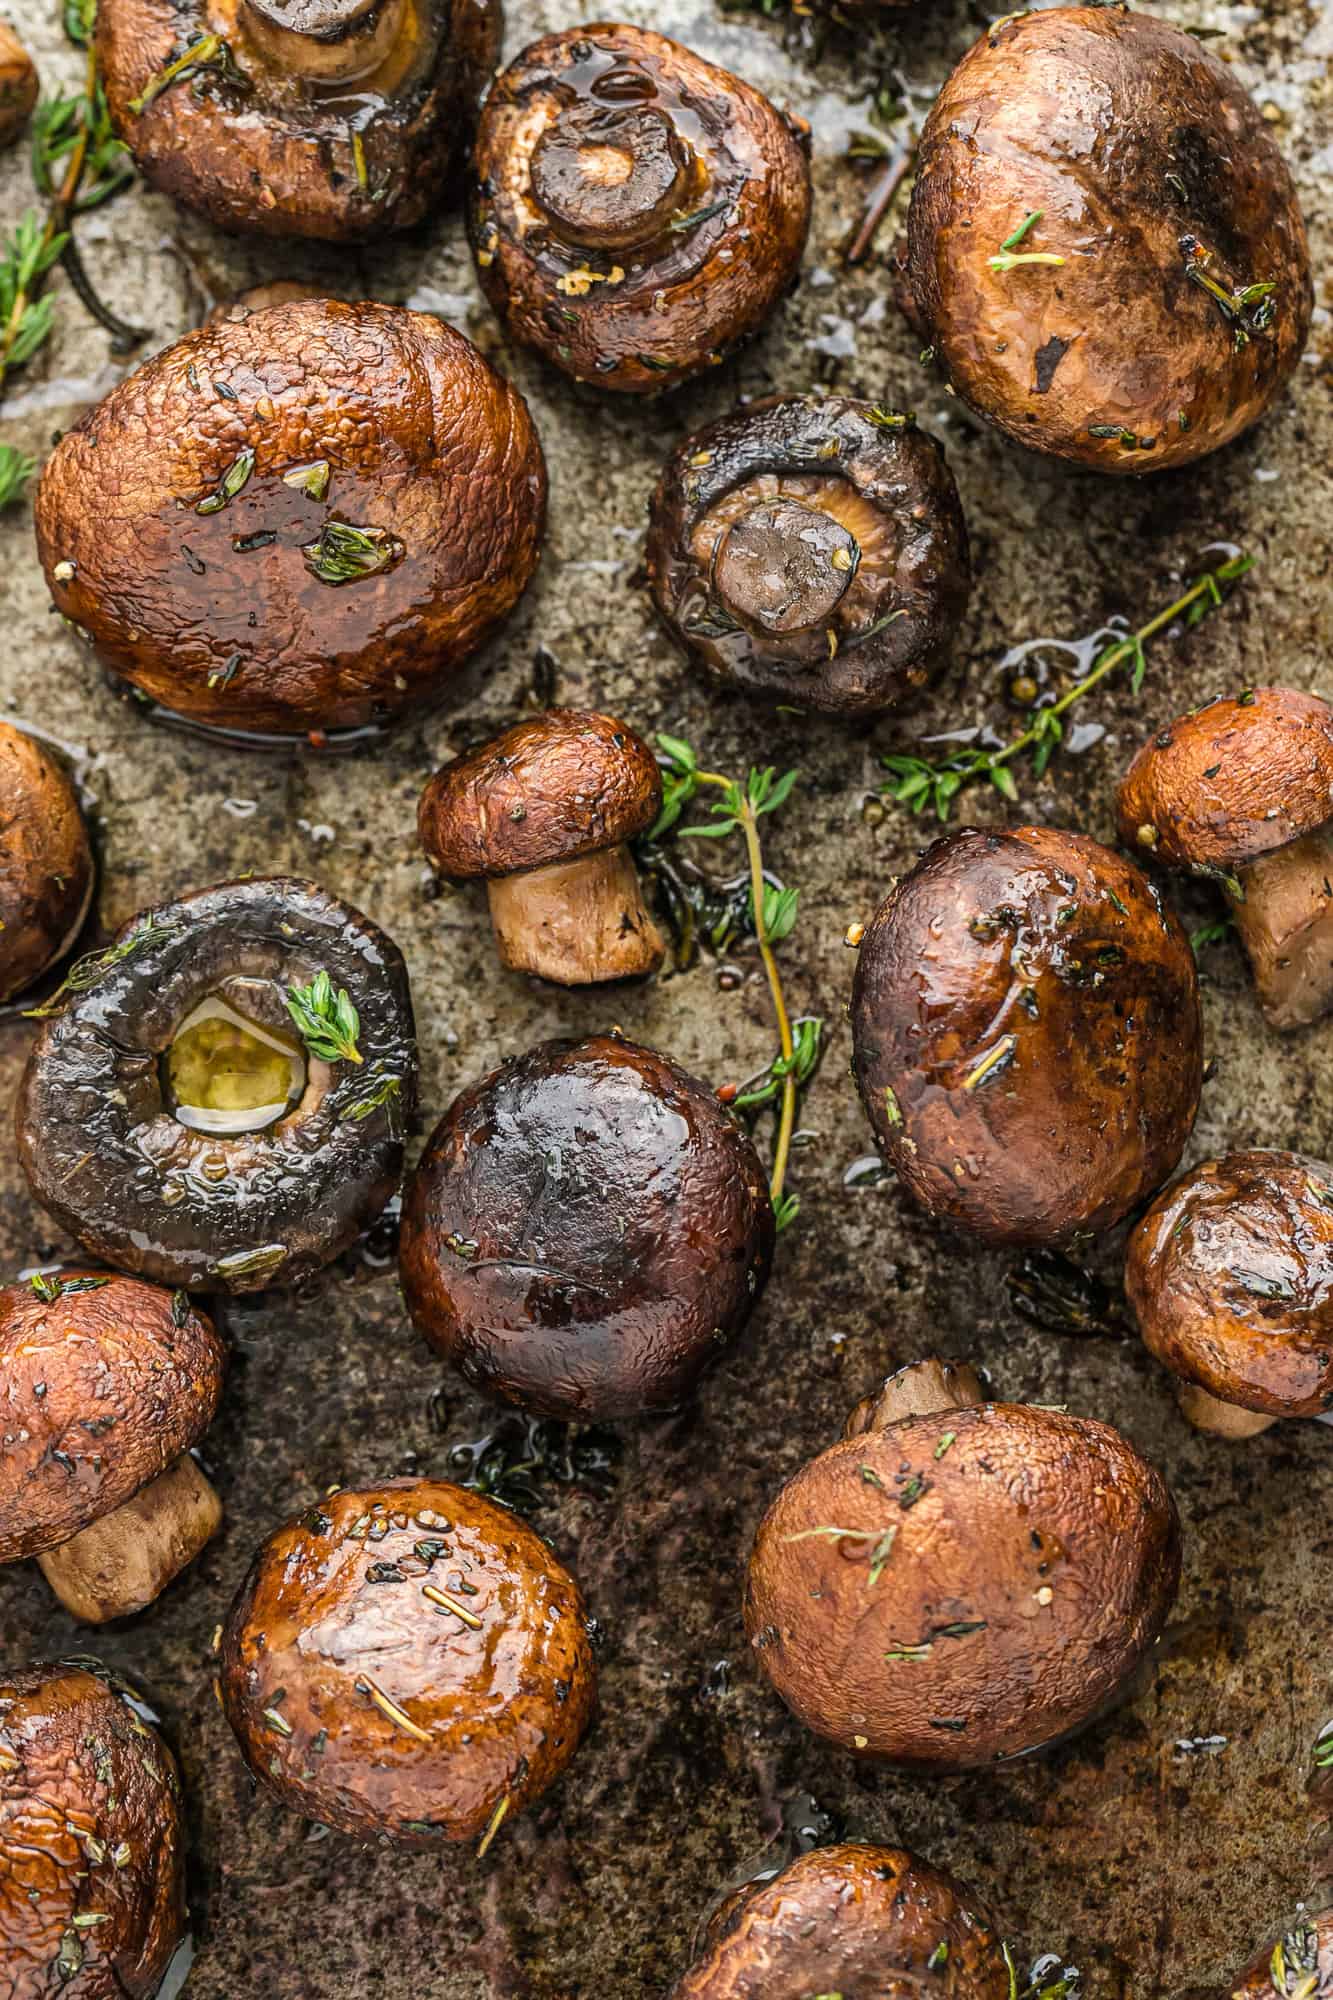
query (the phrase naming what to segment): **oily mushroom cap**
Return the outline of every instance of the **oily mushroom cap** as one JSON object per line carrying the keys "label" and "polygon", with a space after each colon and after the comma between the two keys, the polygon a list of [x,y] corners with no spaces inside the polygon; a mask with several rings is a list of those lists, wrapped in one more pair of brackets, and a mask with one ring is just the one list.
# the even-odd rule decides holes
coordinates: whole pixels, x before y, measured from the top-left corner
{"label": "oily mushroom cap", "polygon": [[512,1817],[543,1793],[571,1760],[593,1710],[595,1670],[583,1601],[576,1583],[542,1540],[512,1513],[463,1488],[433,1480],[396,1479],[367,1490],[335,1492],[270,1536],[258,1553],[225,1622],[220,1659],[223,1706],[254,1776],[304,1816],[351,1834],[385,1836],[408,1847],[471,1839],[486,1831],[501,1804]]}
{"label": "oily mushroom cap", "polygon": [[[379,1214],[399,1184],[405,1131],[416,1100],[416,1043],[406,970],[398,947],[368,918],[312,883],[274,876],[218,884],[138,915],[104,951],[76,968],[74,988],[35,1038],[18,1094],[16,1117],[20,1163],[38,1200],[86,1249],[107,1262],[166,1284],[240,1292],[297,1282],[346,1249]],[[324,1062],[307,1051],[304,1091],[290,1110],[267,1128],[228,1136],[183,1125],[168,1108],[161,1059],[198,1004],[222,989],[245,1001],[244,1014],[292,1038],[284,997],[291,986],[308,987],[322,969],[360,1015],[357,1045],[363,1061]]]}
{"label": "oily mushroom cap", "polygon": [[[1245,1972],[1225,1987],[1216,2000],[1269,2000],[1280,1991],[1295,1995],[1304,1991],[1314,2000],[1333,1984],[1333,1912],[1326,1911],[1319,1915],[1301,1916],[1283,1936],[1263,1946]],[[1278,1965],[1282,1968],[1283,1986],[1278,1985]]]}
{"label": "oily mushroom cap", "polygon": [[767,1279],[776,1229],[761,1162],[748,1136],[706,1086],[657,1053],[609,1036],[541,1044],[465,1089],[438,1125],[406,1191],[400,1239],[401,1278],[410,1313],[427,1340],[475,1386],[540,1414],[606,1420],[659,1411],[679,1404],[746,1321]]}
{"label": "oily mushroom cap", "polygon": [[0,21],[0,148],[10,145],[20,136],[36,104],[39,91],[39,80],[31,57],[19,38],[5,22]]}
{"label": "oily mushroom cap", "polygon": [[523,400],[463,337],[432,316],[393,306],[316,298],[194,331],[143,364],[65,435],[45,465],[35,505],[39,549],[57,609],[86,633],[103,664],[171,711],[242,733],[361,727],[437,695],[511,610],[533,573],[544,528],[546,484],[543,456]]}
{"label": "oily mushroom cap", "polygon": [[1178,921],[1135,865],[1085,837],[1051,828],[963,829],[937,841],[882,905],[860,946],[852,997],[853,1072],[879,1148],[925,1209],[993,1243],[1052,1243],[1109,1227],[1160,1186],[1179,1159],[1196,1114],[1202,1078],[1200,1003],[1194,955]]}
{"label": "oily mushroom cap", "polygon": [[[908,229],[910,276],[916,304],[949,382],[976,410],[1021,444],[1111,473],[1142,473],[1188,462],[1229,441],[1258,419],[1291,375],[1305,347],[1313,301],[1306,236],[1292,180],[1254,102],[1215,54],[1169,21],[1119,8],[1059,7],[996,21],[960,62],[939,94],[922,130]],[[1062,257],[996,270],[992,257]]]}
{"label": "oily mushroom cap", "polygon": [[601,23],[549,35],[532,44],[497,78],[484,107],[477,136],[469,229],[482,289],[511,332],[574,378],[613,390],[656,394],[719,362],[764,321],[795,275],[806,239],[811,201],[806,129],[741,80],[660,34],[624,24]]}
{"label": "oily mushroom cap", "polygon": [[94,887],[94,865],[88,834],[74,786],[60,759],[40,740],[10,724],[0,723],[0,1003],[25,990],[72,945],[88,911]]}
{"label": "oily mushroom cap", "polygon": [[76,2000],[151,2000],[185,1932],[184,1846],[179,1779],[172,1753],[142,1718],[142,1702],[95,1663],[38,1664],[0,1673],[0,1857],[6,1884],[0,1903],[0,1980],[7,2000],[45,2000],[57,1994]]}
{"label": "oily mushroom cap", "polygon": [[1120,1691],[1165,1624],[1180,1579],[1179,1527],[1170,1491],[1129,1442],[1108,1425],[1037,1407],[992,1404],[913,1416],[877,1432],[842,1440],[794,1475],[770,1506],[756,1537],[746,1590],[745,1625],[761,1666],[786,1705],[811,1729],[845,1748],[913,1767],[960,1771],[1041,1748],[1085,1725]]}
{"label": "oily mushroom cap", "polygon": [[943,666],[968,600],[970,581],[967,536],[959,497],[940,445],[905,418],[849,398],[768,398],[733,412],[685,441],[664,467],[651,506],[646,558],[655,602],[674,637],[718,677],[733,685],[838,716],[878,714],[926,686]]}

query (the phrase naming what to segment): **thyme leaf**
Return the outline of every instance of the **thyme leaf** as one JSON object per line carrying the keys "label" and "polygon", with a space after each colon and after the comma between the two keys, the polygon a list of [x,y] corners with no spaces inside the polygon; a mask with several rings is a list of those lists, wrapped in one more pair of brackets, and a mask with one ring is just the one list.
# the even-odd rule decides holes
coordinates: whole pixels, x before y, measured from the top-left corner
{"label": "thyme leaf", "polygon": [[204,71],[217,72],[220,81],[244,90],[250,89],[249,79],[236,63],[228,41],[215,33],[208,33],[198,37],[179,55],[157,72],[141,93],[128,103],[129,114],[137,117],[167,89],[187,76]]}
{"label": "thyme leaf", "polygon": [[21,498],[36,469],[35,461],[10,444],[0,444],[0,511]]}
{"label": "thyme leaf", "polygon": [[307,568],[320,580],[331,585],[340,585],[374,575],[394,567],[405,555],[405,545],[387,529],[376,527],[364,528],[333,519],[326,521],[316,541],[303,545],[302,552]]}
{"label": "thyme leaf", "polygon": [[359,1065],[364,1060],[356,1044],[360,1026],[358,1014],[345,988],[334,991],[328,971],[321,968],[308,987],[290,986],[286,995],[287,1010],[311,1054],[329,1063],[345,1060]]}

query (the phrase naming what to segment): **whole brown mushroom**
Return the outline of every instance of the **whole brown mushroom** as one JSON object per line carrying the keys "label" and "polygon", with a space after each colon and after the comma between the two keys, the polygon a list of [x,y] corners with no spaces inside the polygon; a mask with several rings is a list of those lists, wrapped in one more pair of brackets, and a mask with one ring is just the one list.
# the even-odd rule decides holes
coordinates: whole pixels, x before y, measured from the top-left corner
{"label": "whole brown mushroom", "polygon": [[420,840],[436,872],[454,879],[484,878],[501,964],[568,986],[647,975],[657,969],[664,955],[664,943],[644,904],[628,841],[650,829],[662,806],[662,780],[653,752],[641,736],[611,715],[557,708],[520,722],[480,748],[458,756],[435,773],[421,795],[418,818]]}
{"label": "whole brown mushroom", "polygon": [[22,133],[35,107],[39,92],[39,80],[31,56],[11,27],[0,19],[0,149],[14,143]]}
{"label": "whole brown mushroom", "polygon": [[11,725],[0,722],[0,1003],[26,990],[73,945],[90,907],[95,877],[92,852],[77,793],[63,764],[40,739]]}

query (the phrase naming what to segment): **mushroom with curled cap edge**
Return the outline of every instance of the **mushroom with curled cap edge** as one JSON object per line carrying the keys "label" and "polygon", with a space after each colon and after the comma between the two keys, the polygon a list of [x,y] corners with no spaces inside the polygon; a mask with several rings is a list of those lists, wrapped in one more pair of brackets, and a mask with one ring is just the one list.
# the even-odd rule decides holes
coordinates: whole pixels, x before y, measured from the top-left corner
{"label": "mushroom with curled cap edge", "polygon": [[1260,687],[1214,701],[1175,720],[1139,749],[1117,795],[1119,831],[1123,844],[1164,865],[1219,879],[1250,961],[1260,1006],[1269,1025],[1279,1030],[1306,1025],[1333,1006],[1333,707],[1318,696],[1283,687]]}
{"label": "mushroom with curled cap edge", "polygon": [[809,224],[811,197],[806,129],[744,82],[660,34],[624,24],[598,24],[548,35],[530,46],[497,79],[484,106],[477,135],[469,231],[482,289],[511,332],[573,378],[607,389],[649,394],[668,389],[713,364],[760,326],[796,274]]}
{"label": "mushroom with curled cap edge", "polygon": [[595,1669],[584,1606],[576,1583],[542,1540],[510,1511],[456,1485],[403,1477],[364,1490],[337,1490],[270,1536],[260,1549],[224,1622],[220,1658],[221,1701],[247,1763],[259,1782],[306,1817],[356,1836],[378,1835],[410,1848],[486,1836],[545,1792],[572,1759],[595,1705]]}
{"label": "mushroom with curled cap edge", "polygon": [[956,1772],[1044,1748],[1084,1727],[1114,1702],[1162,1631],[1180,1580],[1180,1535],[1174,1503],[1164,1482],[1119,1432],[1107,1425],[1042,1407],[988,1402],[972,1370],[931,1360],[898,1372],[853,1413],[845,1437],[790,1478],[763,1518],[751,1556],[745,1600],[746,1632],[763,1670],[786,1705],[817,1734],[859,1754],[914,1768]]}
{"label": "mushroom with curled cap edge", "polygon": [[36,1198],[89,1252],[120,1268],[172,1285],[240,1292],[298,1282],[350,1246],[397,1191],[416,1086],[416,1043],[406,970],[397,948],[370,919],[311,883],[276,876],[222,883],[142,913],[102,952],[76,966],[33,1043],[16,1102],[19,1158]]}
{"label": "mushroom with curled cap edge", "polygon": [[906,418],[848,398],[799,397],[761,399],[687,438],[663,469],[651,505],[646,559],[655,603],[675,638],[719,678],[740,688],[838,716],[878,714],[926,686],[943,666],[969,596],[968,541],[958,494],[940,446]]}
{"label": "mushroom with curled cap edge", "polygon": [[558,708],[520,722],[489,743],[455,758],[435,773],[421,795],[418,818],[420,841],[434,869],[448,878],[485,878],[496,943],[504,966],[571,986],[645,975],[658,969],[664,954],[664,943],[645,906],[628,842],[651,827],[662,806],[662,780],[653,752],[638,734],[612,716]]}
{"label": "mushroom with curled cap edge", "polygon": [[709,1089],[663,1056],[615,1037],[542,1043],[464,1089],[438,1125],[407,1187],[400,1236],[400,1272],[408,1309],[425,1338],[475,1386],[540,1415],[605,1421],[659,1412],[680,1404],[747,1321],[769,1273],[775,1233],[773,1209],[760,1161],[748,1135]]}
{"label": "mushroom with curled cap edge", "polygon": [[875,915],[860,946],[851,1002],[854,1075],[879,1148],[918,1202],[932,1214],[990,1242],[1011,1245],[1052,1244],[1110,1227],[1158,1188],[1180,1159],[1196,1113],[1202,1081],[1201,1016],[1195,957],[1180,925],[1136,866],[1082,835],[1049,828],[961,829],[935,842]]}
{"label": "mushroom with curled cap edge", "polygon": [[0,1003],[26,990],[73,945],[90,907],[96,875],[88,833],[74,785],[60,760],[41,740],[7,723],[0,723]]}
{"label": "mushroom with curled cap edge", "polygon": [[918,318],[951,387],[982,415],[1022,445],[1105,472],[1138,475],[1190,462],[1233,439],[1261,416],[1293,373],[1305,348],[1313,301],[1306,235],[1293,183],[1255,103],[1218,56],[1172,22],[1119,7],[1056,7],[995,21],[947,79],[922,128],[908,227],[908,274]]}
{"label": "mushroom with curled cap edge", "polygon": [[1333,1908],[1314,1913],[1305,1908],[1284,1934],[1261,1948],[1247,1969],[1218,1992],[1215,2000],[1275,2000],[1275,1996],[1285,1996],[1285,2000],[1320,2000],[1333,1989]]}
{"label": "mushroom with curled cap edge", "polygon": [[146,1719],[142,1700],[96,1662],[40,1663],[0,1672],[0,1849],[5,1855],[5,1893],[0,1898],[0,1963],[7,2000],[45,2000],[56,1993],[74,2000],[152,2000],[185,1934],[185,1831],[179,1777],[171,1752]]}
{"label": "mushroom with curled cap edge", "polygon": [[431,315],[393,306],[318,298],[294,302],[194,331],[139,366],[62,438],[43,470],[35,511],[39,551],[57,609],[87,636],[103,666],[164,707],[198,724],[251,734],[363,729],[439,695],[514,606],[536,567],[544,525],[547,476],[525,402],[463,337]]}

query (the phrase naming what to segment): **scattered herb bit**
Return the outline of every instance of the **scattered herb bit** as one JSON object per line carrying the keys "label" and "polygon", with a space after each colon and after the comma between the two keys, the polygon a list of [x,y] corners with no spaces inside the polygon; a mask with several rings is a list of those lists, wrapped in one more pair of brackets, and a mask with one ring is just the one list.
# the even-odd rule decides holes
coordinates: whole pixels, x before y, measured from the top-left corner
{"label": "scattered herb bit", "polygon": [[1016,250],[1030,230],[1043,218],[1044,210],[1030,211],[1018,226],[1000,246],[1001,252],[1010,252]]}
{"label": "scattered herb bit", "polygon": [[390,1721],[417,1740],[426,1743],[432,1742],[430,1732],[422,1728],[375,1682],[364,1676],[355,1683],[357,1690],[366,1694],[372,1702]]}
{"label": "scattered herb bit", "polygon": [[391,1131],[396,1128],[401,1100],[402,1080],[398,1075],[386,1074],[373,1083],[367,1094],[347,1109],[343,1116],[357,1122],[363,1121],[379,1109],[386,1108]]}
{"label": "scattered herb bit", "polygon": [[484,1858],[498,1831],[508,1809],[510,1801],[507,1795],[500,1800],[494,1811],[476,1850],[477,1860]]}
{"label": "scattered herb bit", "polygon": [[1275,297],[1276,281],[1262,281],[1249,284],[1235,292],[1228,290],[1207,270],[1207,253],[1200,253],[1193,238],[1186,238],[1187,253],[1186,276],[1213,299],[1233,332],[1235,347],[1240,348],[1247,344],[1252,334],[1265,331],[1273,324],[1276,312]]}
{"label": "scattered herb bit", "polygon": [[939,1440],[934,1450],[933,1456],[936,1461],[942,1459],[956,1440],[956,1432],[946,1432]]}
{"label": "scattered herb bit", "polygon": [[1083,1338],[1125,1338],[1126,1326],[1122,1300],[1103,1281],[1057,1251],[1032,1251],[1007,1273],[1006,1285],[1011,1306],[1020,1317],[1048,1332]]}
{"label": "scattered herb bit", "polygon": [[59,1299],[62,1292],[62,1285],[59,1277],[51,1277],[41,1272],[33,1273],[30,1282],[31,1288],[41,1302],[52,1303]]}
{"label": "scattered herb bit", "polygon": [[1222,941],[1234,928],[1234,919],[1229,915],[1197,928],[1190,934],[1190,943],[1197,958],[1205,949]]}
{"label": "scattered herb bit", "polygon": [[614,1488],[623,1445],[618,1435],[610,1430],[530,1417],[503,1417],[492,1432],[475,1442],[455,1445],[449,1453],[450,1474],[461,1485],[527,1516],[554,1504],[553,1487],[573,1487],[605,1498]]}
{"label": "scattered herb bit", "polygon": [[340,585],[377,574],[396,566],[406,553],[404,543],[388,530],[376,527],[362,528],[337,520],[329,520],[324,524],[318,539],[301,547],[307,568],[320,580],[331,585]]}
{"label": "scattered herb bit", "polygon": [[213,32],[197,37],[181,54],[158,71],[141,94],[130,101],[128,108],[130,115],[137,117],[167,89],[187,76],[203,71],[216,72],[220,82],[248,91],[249,79],[236,63],[227,40]]}
{"label": "scattered herb bit", "polygon": [[36,470],[35,461],[10,444],[0,444],[0,510],[5,509],[22,497]]}
{"label": "scattered herb bit", "polygon": [[670,232],[675,233],[683,233],[695,228],[729,209],[733,204],[728,196],[701,209],[673,221],[670,225]]}
{"label": "scattered herb bit", "polygon": [[239,651],[234,651],[227,659],[222,666],[209,674],[207,678],[208,688],[225,688],[231,684],[243,661],[243,654]]}
{"label": "scattered herb bit", "polygon": [[360,1027],[359,1016],[346,990],[341,988],[335,994],[328,971],[322,968],[308,987],[289,987],[286,997],[287,1010],[311,1054],[329,1063],[345,1060],[359,1065],[363,1060],[356,1041]]}
{"label": "scattered herb bit", "polygon": [[291,469],[282,475],[283,483],[294,489],[302,491],[316,501],[324,501],[328,491],[331,477],[330,461],[320,459]]}
{"label": "scattered herb bit", "polygon": [[261,1275],[277,1269],[286,1258],[289,1250],[284,1242],[259,1247],[253,1250],[234,1253],[220,1259],[209,1268],[209,1276],[227,1280],[241,1276]]}
{"label": "scattered herb bit", "polygon": [[254,450],[246,445],[223,473],[214,491],[200,500],[194,509],[197,514],[206,515],[219,511],[241,492],[253,473],[255,462]]}
{"label": "scattered herb bit", "polygon": [[879,406],[874,406],[867,413],[868,421],[877,427],[888,429],[899,429],[913,426],[915,422],[914,413],[898,413],[887,410]]}
{"label": "scattered herb bit", "polygon": [[86,955],[73,965],[58,989],[44,1005],[25,1011],[25,1018],[45,1019],[60,1011],[63,1000],[67,994],[87,991],[99,983],[114,967],[139,949],[153,937],[159,937],[170,929],[170,925],[157,922],[151,913],[123,937],[101,951]]}

